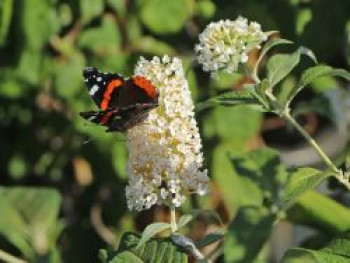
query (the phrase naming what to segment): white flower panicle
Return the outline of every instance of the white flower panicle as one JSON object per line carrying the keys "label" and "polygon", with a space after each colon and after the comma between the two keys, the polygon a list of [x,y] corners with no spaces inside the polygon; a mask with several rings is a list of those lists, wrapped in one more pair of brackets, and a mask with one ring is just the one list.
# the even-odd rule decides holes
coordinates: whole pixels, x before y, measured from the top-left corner
{"label": "white flower panicle", "polygon": [[248,52],[254,48],[260,48],[260,43],[267,40],[267,34],[262,32],[260,24],[253,22],[248,23],[248,20],[242,17],[238,17],[235,21],[225,20],[221,20],[214,23],[210,23],[200,35],[199,38],[199,43],[195,47],[198,62],[203,65],[203,71],[211,72],[214,77],[218,70],[223,70],[229,73],[232,73],[236,71],[240,63],[246,63],[248,59]]}
{"label": "white flower panicle", "polygon": [[202,170],[203,156],[201,150],[201,141],[196,121],[194,117],[194,107],[190,95],[188,84],[184,76],[181,60],[177,58],[171,58],[165,56],[161,59],[155,56],[150,62],[142,57],[135,68],[135,75],[140,75],[145,77],[153,83],[159,92],[159,106],[150,112],[146,120],[139,125],[128,130],[126,135],[129,154],[127,167],[129,178],[126,194],[128,208],[140,211],[149,208],[153,205],[162,203],[179,206],[185,201],[186,195],[191,193],[204,194],[208,191],[209,181],[206,170]]}

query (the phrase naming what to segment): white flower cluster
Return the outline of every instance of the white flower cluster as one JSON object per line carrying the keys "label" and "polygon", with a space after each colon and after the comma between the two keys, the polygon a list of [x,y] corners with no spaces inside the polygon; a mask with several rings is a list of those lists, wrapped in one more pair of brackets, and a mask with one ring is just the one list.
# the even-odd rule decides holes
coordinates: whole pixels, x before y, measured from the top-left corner
{"label": "white flower cluster", "polygon": [[181,59],[165,56],[161,59],[155,56],[150,62],[142,57],[135,68],[135,75],[145,76],[157,87],[159,94],[159,106],[150,112],[147,118],[143,123],[128,130],[126,135],[129,154],[127,167],[129,179],[126,194],[128,208],[140,211],[148,208],[157,203],[170,204],[179,207],[185,200],[187,194],[194,193],[202,195],[208,191],[209,181],[206,170],[202,171],[203,156],[201,150],[201,141],[196,121],[194,117],[194,107],[190,95],[188,84],[184,76]]}
{"label": "white flower cluster", "polygon": [[235,21],[225,20],[221,20],[214,23],[210,23],[200,35],[199,38],[199,43],[195,47],[198,61],[203,67],[203,71],[211,72],[214,77],[218,70],[224,70],[230,73],[232,73],[236,71],[240,63],[246,63],[248,59],[248,52],[254,48],[260,48],[260,43],[267,40],[267,34],[262,32],[260,24],[253,22],[248,23],[248,20],[242,17],[238,17]]}

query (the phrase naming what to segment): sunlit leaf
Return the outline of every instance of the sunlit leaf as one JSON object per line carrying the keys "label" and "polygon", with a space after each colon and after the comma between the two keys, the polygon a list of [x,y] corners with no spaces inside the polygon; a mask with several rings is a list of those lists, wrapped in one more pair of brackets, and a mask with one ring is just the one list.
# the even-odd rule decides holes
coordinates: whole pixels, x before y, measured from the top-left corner
{"label": "sunlit leaf", "polygon": [[181,30],[189,16],[190,12],[186,0],[169,1],[157,0],[139,0],[140,12],[140,16],[141,20],[149,29],[155,33],[160,34],[164,34],[175,33]]}
{"label": "sunlit leaf", "polygon": [[161,222],[157,222],[149,225],[145,228],[143,232],[140,240],[137,246],[137,248],[141,247],[143,245],[149,240],[157,234],[165,230],[170,229],[171,229],[171,225],[168,223]]}

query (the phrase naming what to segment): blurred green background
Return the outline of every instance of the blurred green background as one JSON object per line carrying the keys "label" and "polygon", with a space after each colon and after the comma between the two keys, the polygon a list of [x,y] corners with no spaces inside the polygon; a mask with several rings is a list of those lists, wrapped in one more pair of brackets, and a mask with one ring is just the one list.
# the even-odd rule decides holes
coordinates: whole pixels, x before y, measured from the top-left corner
{"label": "blurred green background", "polygon": [[[197,102],[224,91],[239,87],[245,80],[239,75],[229,76],[222,74],[218,80],[212,80],[197,66],[190,63],[194,57],[193,49],[199,34],[209,22],[225,18],[232,20],[241,15],[261,23],[264,31],[279,30],[281,36],[314,50],[319,60],[334,66],[349,69],[350,55],[350,1],[344,0],[269,0],[265,1],[251,0],[69,0],[0,0],[0,248],[33,262],[97,262],[97,249],[115,245],[125,230],[142,230],[145,225],[156,220],[168,220],[166,210],[159,208],[137,214],[127,211],[124,194],[126,182],[125,166],[127,155],[123,134],[106,134],[102,128],[87,124],[79,117],[78,112],[95,108],[82,81],[82,69],[86,66],[95,66],[102,70],[118,72],[127,76],[132,74],[135,63],[141,55],[149,58],[155,55],[179,56],[183,59],[193,98]],[[265,144],[291,150],[303,140],[275,119],[245,107],[232,108],[216,108],[197,114],[202,135],[207,167],[213,180],[213,195],[200,200],[193,199],[184,207],[183,212],[197,206],[217,210],[225,222],[234,216],[240,206],[260,203],[261,193],[251,181],[235,174],[227,157],[228,151],[245,152]],[[306,123],[311,122],[315,137],[323,127],[338,127],[347,122],[342,110],[331,105],[343,105],[344,85],[329,78],[313,83],[313,89],[307,90],[297,99]],[[197,226],[191,236],[196,237],[205,231]],[[338,97],[324,96],[331,90],[337,90]],[[290,77],[282,85],[292,85],[296,80]]]}

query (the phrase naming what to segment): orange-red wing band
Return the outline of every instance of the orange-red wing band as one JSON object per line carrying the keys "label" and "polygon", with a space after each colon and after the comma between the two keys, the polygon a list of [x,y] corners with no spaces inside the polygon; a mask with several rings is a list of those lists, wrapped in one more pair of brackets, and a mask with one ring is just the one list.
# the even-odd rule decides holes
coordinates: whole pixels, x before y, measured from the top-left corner
{"label": "orange-red wing band", "polygon": [[100,122],[100,124],[104,125],[105,124],[107,123],[113,114],[113,111],[110,111],[106,113],[102,118]]}
{"label": "orange-red wing band", "polygon": [[103,99],[101,103],[101,108],[102,110],[106,110],[108,107],[111,97],[111,95],[114,90],[114,89],[118,88],[122,86],[122,81],[118,79],[111,81],[108,85],[106,90],[103,96]]}
{"label": "orange-red wing band", "polygon": [[158,94],[157,90],[156,89],[151,82],[144,77],[140,76],[134,76],[133,78],[134,84],[143,89],[147,94],[150,98],[156,98]]}

